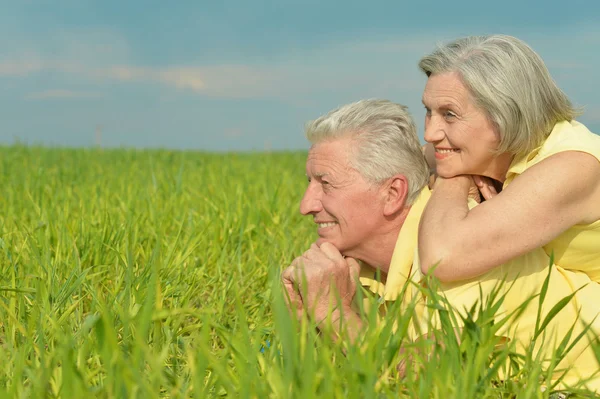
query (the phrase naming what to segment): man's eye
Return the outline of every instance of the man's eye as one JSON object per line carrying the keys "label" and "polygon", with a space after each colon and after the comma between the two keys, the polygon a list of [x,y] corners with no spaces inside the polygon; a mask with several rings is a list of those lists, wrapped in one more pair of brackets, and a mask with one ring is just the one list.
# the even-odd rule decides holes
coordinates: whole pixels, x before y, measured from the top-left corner
{"label": "man's eye", "polygon": [[448,119],[451,119],[456,117],[456,114],[451,111],[447,111],[444,113],[444,117]]}
{"label": "man's eye", "polygon": [[331,183],[327,181],[323,181],[321,182],[322,186],[323,190],[330,191],[333,187]]}

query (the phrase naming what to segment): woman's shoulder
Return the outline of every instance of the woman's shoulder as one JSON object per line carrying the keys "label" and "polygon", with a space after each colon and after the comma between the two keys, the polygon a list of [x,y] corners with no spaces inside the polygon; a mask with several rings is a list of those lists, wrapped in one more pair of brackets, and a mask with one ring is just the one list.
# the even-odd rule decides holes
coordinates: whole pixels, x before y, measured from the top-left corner
{"label": "woman's shoulder", "polygon": [[541,145],[529,153],[519,155],[515,157],[507,172],[504,186],[508,185],[513,179],[531,167],[552,156],[561,153],[569,151],[576,151],[590,154],[600,162],[600,136],[591,132],[584,124],[574,120],[572,121],[563,121],[556,124],[549,135]]}
{"label": "woman's shoulder", "polygon": [[570,151],[578,151],[587,153],[595,157],[600,161],[600,136],[592,132],[583,124],[575,120],[560,122],[556,124],[550,134],[537,152],[536,161],[540,161],[548,157],[561,152]]}

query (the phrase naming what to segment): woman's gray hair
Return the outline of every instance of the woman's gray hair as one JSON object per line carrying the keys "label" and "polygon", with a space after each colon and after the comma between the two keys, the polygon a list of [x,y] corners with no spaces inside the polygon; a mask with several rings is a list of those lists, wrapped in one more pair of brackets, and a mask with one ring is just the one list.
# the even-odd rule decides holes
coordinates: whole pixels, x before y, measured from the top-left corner
{"label": "woman's gray hair", "polygon": [[417,134],[414,122],[406,107],[387,100],[369,99],[349,104],[333,110],[317,119],[306,124],[306,136],[313,145],[323,141],[346,137],[351,137],[356,140],[356,150],[351,157],[351,165],[368,181],[379,184],[397,174],[401,174],[406,177],[408,184],[407,204],[412,204],[428,181],[429,175],[429,169],[425,160]]}
{"label": "woman's gray hair", "polygon": [[568,98],[557,86],[539,55],[522,41],[514,37],[502,35],[464,37],[439,47],[432,53],[422,58],[419,63],[419,68],[428,76],[456,71],[469,91],[476,106],[486,112],[490,121],[495,125],[500,136],[500,143],[497,153],[506,152],[516,154],[526,153],[539,146],[550,133],[555,124],[561,121],[570,121],[581,113],[572,106]]}

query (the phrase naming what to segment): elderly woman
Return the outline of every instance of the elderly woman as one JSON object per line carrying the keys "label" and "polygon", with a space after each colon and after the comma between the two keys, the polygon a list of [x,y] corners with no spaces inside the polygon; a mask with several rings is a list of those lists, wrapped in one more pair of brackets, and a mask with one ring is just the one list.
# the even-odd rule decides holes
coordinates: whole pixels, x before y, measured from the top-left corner
{"label": "elderly woman", "polygon": [[[444,283],[494,276],[501,280],[500,265],[540,247],[553,256],[558,274],[574,293],[578,288],[571,311],[582,309],[582,319],[590,324],[598,314],[600,295],[600,138],[574,119],[578,113],[564,93],[557,87],[540,57],[522,41],[513,37],[495,35],[459,39],[441,47],[421,59],[419,67],[428,77],[422,100],[426,109],[425,138],[435,155],[437,178],[432,196],[421,218],[419,230],[419,252],[422,272],[431,272]],[[474,182],[486,201],[472,209],[467,208],[467,193]],[[584,370],[593,371],[599,367],[589,350],[575,362]],[[548,289],[548,299],[556,303],[558,293]],[[600,330],[599,318],[594,320],[594,330]],[[600,392],[600,383],[593,387]]]}
{"label": "elderly woman", "polygon": [[[419,66],[429,78],[422,97],[426,109],[425,140],[434,147],[438,177],[434,192],[421,221],[419,236],[420,254],[423,272],[435,265],[434,275],[446,282],[472,278],[535,248],[543,247],[561,268],[589,276],[592,281],[600,282],[600,138],[574,119],[577,113],[565,95],[555,84],[539,56],[521,40],[507,36],[489,36],[460,39],[438,49],[421,60]],[[472,180],[478,185],[486,201],[472,210],[468,210],[465,199]]]}

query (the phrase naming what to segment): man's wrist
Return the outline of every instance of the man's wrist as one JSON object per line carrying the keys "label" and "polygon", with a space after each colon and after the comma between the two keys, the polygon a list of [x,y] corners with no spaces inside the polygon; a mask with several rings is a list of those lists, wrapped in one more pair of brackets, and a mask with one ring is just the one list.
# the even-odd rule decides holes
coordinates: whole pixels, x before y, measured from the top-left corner
{"label": "man's wrist", "polygon": [[317,327],[321,327],[325,323],[330,323],[331,325],[335,325],[339,323],[343,320],[347,320],[349,314],[355,311],[348,305],[343,305],[340,307],[336,306],[333,308],[328,308],[326,311],[315,314],[315,318]]}

